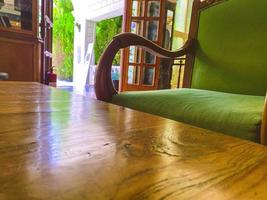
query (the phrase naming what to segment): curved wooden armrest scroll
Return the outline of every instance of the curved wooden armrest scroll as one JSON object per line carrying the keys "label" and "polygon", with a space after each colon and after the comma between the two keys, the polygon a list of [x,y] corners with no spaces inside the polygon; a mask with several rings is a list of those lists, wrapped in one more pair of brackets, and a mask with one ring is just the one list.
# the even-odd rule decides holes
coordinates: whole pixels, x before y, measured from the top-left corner
{"label": "curved wooden armrest scroll", "polygon": [[262,122],[261,127],[261,136],[260,140],[261,144],[266,145],[267,145],[267,93],[266,95],[264,107]]}
{"label": "curved wooden armrest scroll", "polygon": [[176,51],[169,51],[146,39],[142,37],[132,33],[123,33],[115,36],[102,55],[99,62],[96,73],[95,80],[95,91],[97,99],[104,101],[110,101],[113,95],[118,93],[117,92],[114,87],[112,82],[111,75],[112,62],[116,54],[120,49],[125,48],[131,46],[136,46],[141,47],[147,51],[159,57],[164,58],[170,58],[174,59],[175,58],[180,57],[188,53],[192,52],[193,48],[193,40],[188,40],[183,47]]}

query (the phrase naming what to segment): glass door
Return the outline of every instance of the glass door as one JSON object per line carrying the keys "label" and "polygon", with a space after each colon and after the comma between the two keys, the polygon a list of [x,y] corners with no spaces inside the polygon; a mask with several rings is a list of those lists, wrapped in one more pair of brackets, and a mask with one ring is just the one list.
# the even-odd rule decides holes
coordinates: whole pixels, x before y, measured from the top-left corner
{"label": "glass door", "polygon": [[[171,49],[173,33],[173,26],[176,3],[172,3],[168,0],[131,0],[126,2],[126,10],[124,18],[124,32],[131,32],[144,37],[160,46]],[[161,67],[161,60],[155,56],[138,47],[133,46],[123,50],[122,75],[120,91],[137,90],[154,90],[159,88],[159,84]],[[170,5],[172,5],[170,10]]]}
{"label": "glass door", "polygon": [[[159,59],[155,56],[151,54],[140,48],[133,46],[123,51],[124,58],[123,63],[122,83],[121,88],[122,91],[129,90],[152,90],[157,89]],[[155,43],[160,45],[162,41],[162,34],[159,33],[162,28],[162,24],[161,13],[163,12],[162,7],[163,0],[133,0],[128,2],[126,6],[131,9],[126,18],[126,32],[131,32],[147,38]]]}

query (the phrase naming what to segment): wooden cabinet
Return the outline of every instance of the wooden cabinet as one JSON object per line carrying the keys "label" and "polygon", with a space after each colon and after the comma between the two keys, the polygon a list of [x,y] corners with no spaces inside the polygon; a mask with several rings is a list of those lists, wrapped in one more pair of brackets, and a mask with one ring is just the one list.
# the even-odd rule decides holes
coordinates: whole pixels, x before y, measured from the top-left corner
{"label": "wooden cabinet", "polygon": [[[161,46],[166,48],[171,49],[172,43],[173,28],[175,15],[175,2],[167,0],[131,0],[129,1],[125,1],[127,10],[126,8],[124,19],[124,32],[131,32],[143,36]],[[170,66],[167,71],[170,71],[170,67],[172,61],[168,60],[164,61],[138,47],[131,47],[124,50],[122,54],[122,72],[120,89],[121,91],[134,90],[152,90],[160,88],[165,84],[160,75],[161,71],[164,74],[166,70],[166,65]],[[164,67],[160,66],[164,65]]]}
{"label": "wooden cabinet", "polygon": [[45,44],[42,26],[45,26],[44,20],[45,20],[44,10],[43,9],[45,0],[0,0],[0,71],[9,73],[9,81],[33,81],[44,82],[43,77],[45,70],[44,71],[45,66],[42,58],[44,55],[44,48]]}
{"label": "wooden cabinet", "polygon": [[34,41],[22,39],[8,38],[4,37],[0,37],[0,71],[9,73],[9,80],[14,81],[40,81],[40,73],[39,54],[40,56],[38,41]]}

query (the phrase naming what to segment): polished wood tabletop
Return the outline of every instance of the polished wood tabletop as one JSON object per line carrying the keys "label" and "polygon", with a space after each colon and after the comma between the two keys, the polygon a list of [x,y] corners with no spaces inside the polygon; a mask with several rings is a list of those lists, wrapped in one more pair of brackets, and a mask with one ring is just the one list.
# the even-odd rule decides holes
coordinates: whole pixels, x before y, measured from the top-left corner
{"label": "polished wood tabletop", "polygon": [[36,83],[12,82],[0,82],[0,200],[103,200],[151,199],[198,200],[204,200],[267,199],[267,148],[263,146],[159,117],[87,98]]}

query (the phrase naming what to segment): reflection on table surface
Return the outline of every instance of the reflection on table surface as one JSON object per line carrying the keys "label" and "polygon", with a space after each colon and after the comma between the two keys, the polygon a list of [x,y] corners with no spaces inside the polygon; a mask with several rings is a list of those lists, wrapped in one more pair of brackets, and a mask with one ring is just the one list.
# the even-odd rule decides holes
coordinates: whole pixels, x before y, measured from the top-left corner
{"label": "reflection on table surface", "polygon": [[0,199],[18,199],[22,200],[37,199],[73,199],[77,200],[88,199],[208,199],[266,199],[267,177],[267,149],[263,146],[235,138],[216,133],[152,115],[117,106],[46,86],[37,83],[15,82],[0,82]]}

